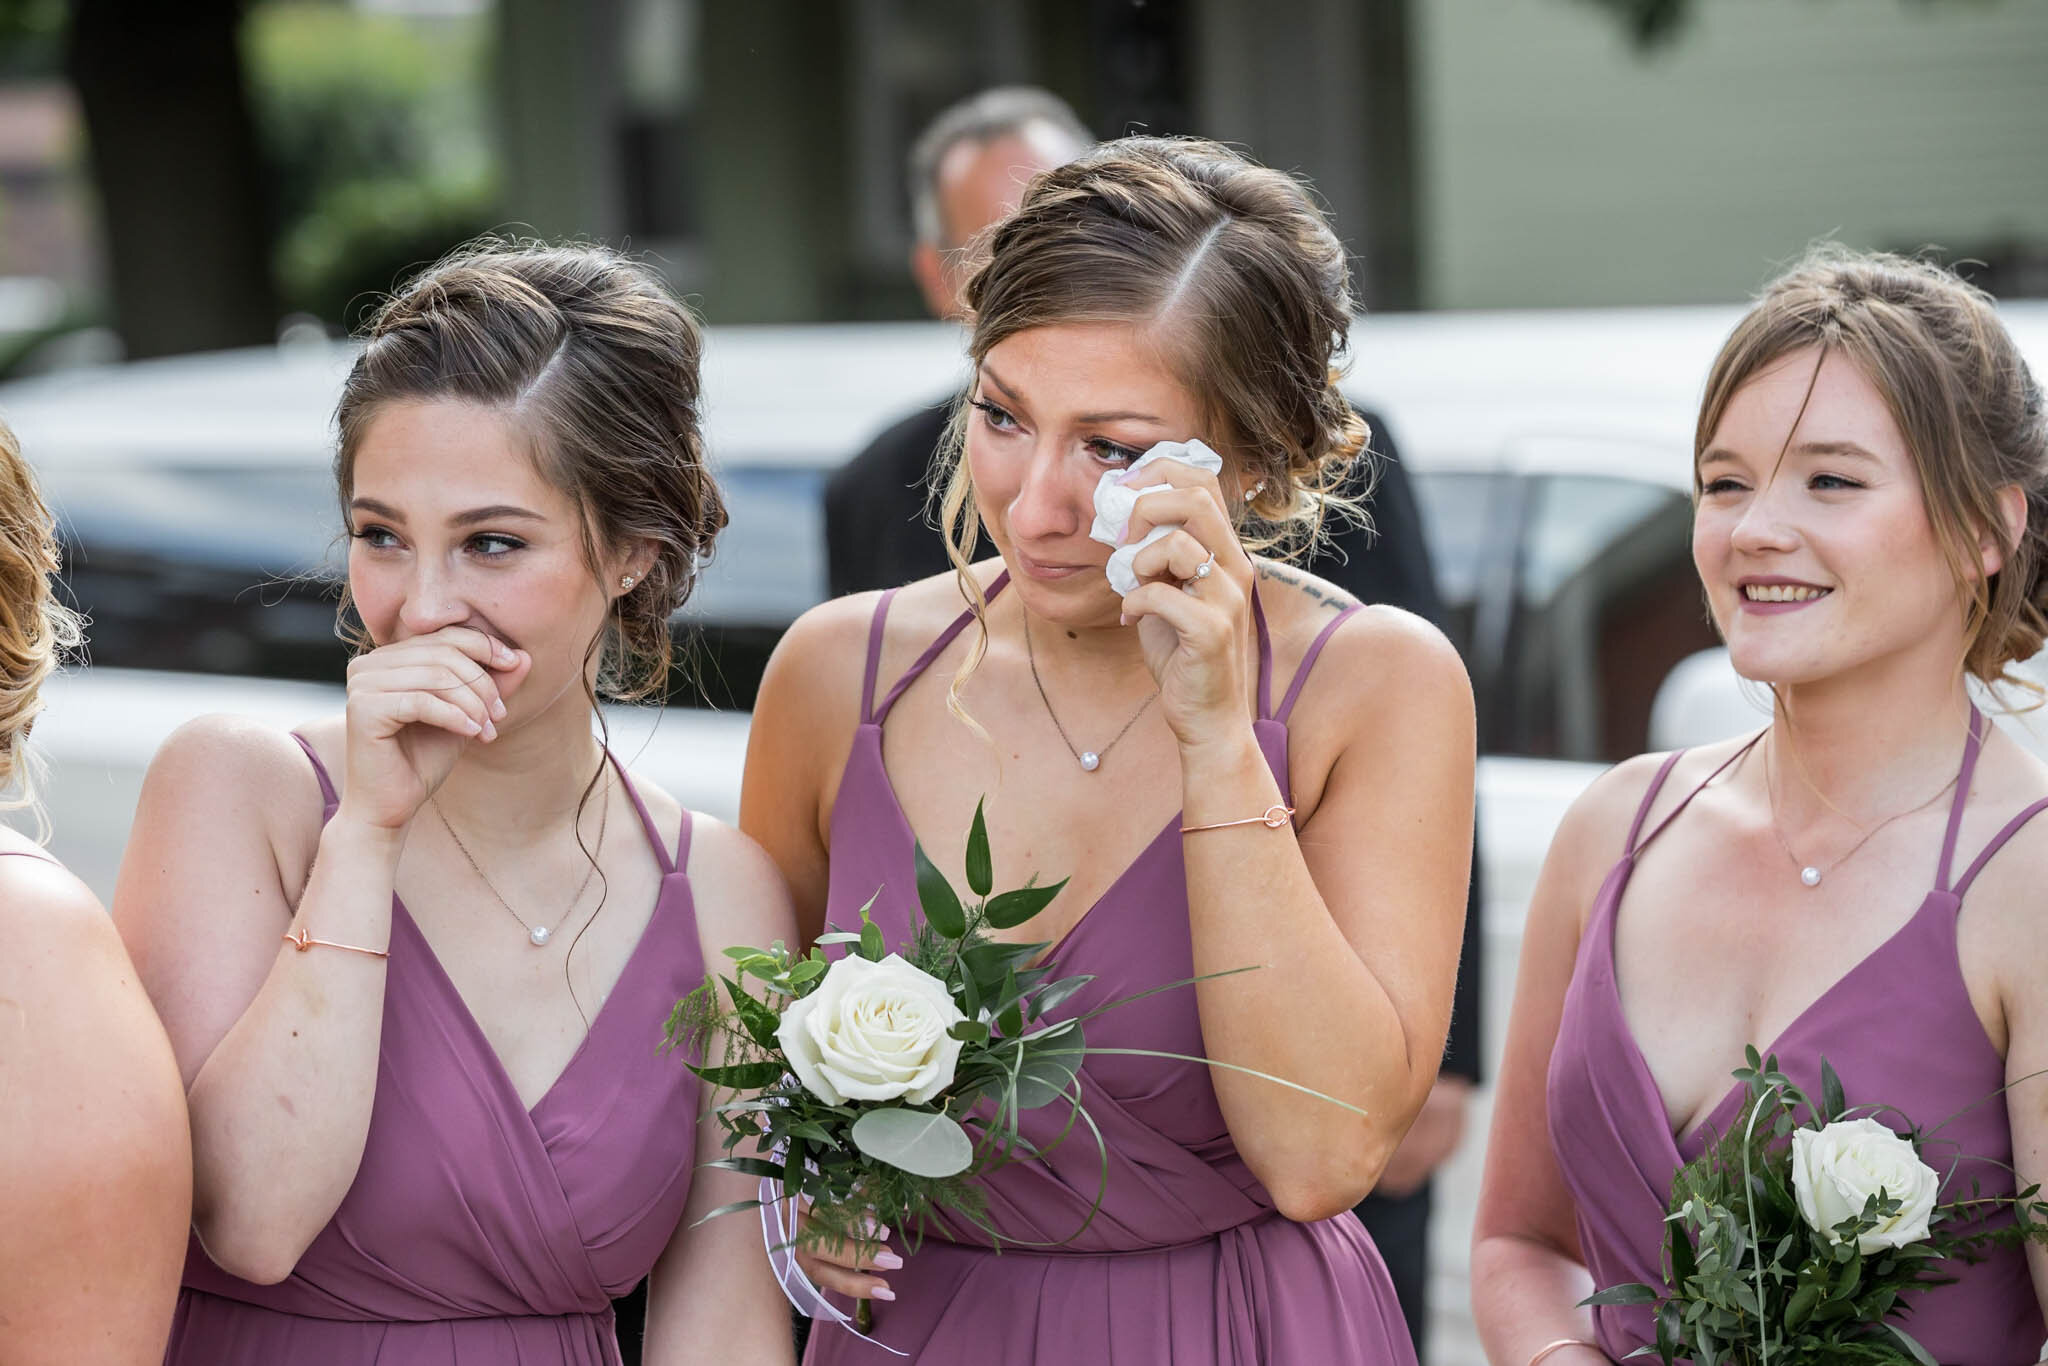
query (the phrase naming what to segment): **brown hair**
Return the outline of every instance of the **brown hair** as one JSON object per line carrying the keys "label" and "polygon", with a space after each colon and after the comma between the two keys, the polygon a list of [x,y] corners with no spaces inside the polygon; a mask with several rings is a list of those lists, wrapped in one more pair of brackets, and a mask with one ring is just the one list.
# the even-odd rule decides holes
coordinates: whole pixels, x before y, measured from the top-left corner
{"label": "brown hair", "polygon": [[396,401],[450,399],[500,410],[523,436],[542,476],[572,499],[583,513],[585,558],[595,574],[605,548],[642,540],[658,548],[654,562],[631,590],[618,596],[597,649],[601,692],[627,701],[664,697],[674,657],[668,619],[686,600],[728,514],[705,463],[699,412],[701,328],[651,268],[602,247],[484,240],[459,249],[410,281],[369,320],[365,348],[349,374],[338,408],[336,476],[344,513],[352,497],[354,463],[366,430],[381,407]]}
{"label": "brown hair", "polygon": [[[1986,683],[2015,682],[2006,666],[2032,656],[2048,639],[2048,415],[2038,386],[1986,293],[1931,263],[1887,254],[1861,253],[1828,243],[1769,285],[1723,346],[1709,375],[1695,436],[1696,467],[1734,394],[1761,371],[1789,354],[1810,347],[1850,358],[1882,396],[1911,454],[1929,520],[1958,585],[1968,594],[1964,669]],[[1998,493],[2011,485],[2026,494],[2026,526],[2015,543],[1999,510]],[[2003,549],[2003,568],[1987,580],[1980,572],[1978,547],[1987,536]]]}
{"label": "brown hair", "polygon": [[[1007,337],[1042,326],[1098,321],[1157,327],[1169,365],[1204,410],[1205,436],[1233,470],[1260,485],[1255,498],[1233,510],[1257,524],[1247,541],[1257,551],[1314,544],[1331,512],[1364,521],[1359,503],[1371,477],[1353,484],[1370,433],[1336,387],[1352,311],[1346,252],[1302,182],[1213,141],[1132,136],[1106,143],[1031,181],[1017,210],[989,231],[983,263],[964,288],[973,323],[968,352],[976,366]],[[964,448],[967,408],[961,403],[946,445],[952,468],[941,499],[941,519],[964,596],[980,618],[982,600],[965,571],[980,532]],[[960,676],[973,672],[986,648],[985,621]]]}
{"label": "brown hair", "polygon": [[40,687],[69,651],[81,643],[80,618],[56,598],[52,582],[61,565],[54,522],[12,431],[0,423],[0,787],[13,789],[1,808],[13,809],[34,804],[34,774],[23,745],[42,706]]}

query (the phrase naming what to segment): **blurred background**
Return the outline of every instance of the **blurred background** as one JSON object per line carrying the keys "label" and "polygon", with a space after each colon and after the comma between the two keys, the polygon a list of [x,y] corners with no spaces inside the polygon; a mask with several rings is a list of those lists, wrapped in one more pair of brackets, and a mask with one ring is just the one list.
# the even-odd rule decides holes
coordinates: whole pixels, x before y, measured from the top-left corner
{"label": "blurred background", "polygon": [[1528,890],[1558,814],[1605,762],[1755,724],[1702,611],[1687,549],[1692,412],[1709,362],[1745,298],[1814,239],[1939,255],[1996,295],[2038,374],[2047,367],[2048,257],[2048,5],[2038,0],[410,0],[0,0],[0,404],[61,514],[70,594],[92,618],[90,661],[56,681],[38,729],[55,850],[108,897],[142,769],[164,734],[197,711],[240,711],[288,724],[335,705],[345,652],[333,629],[339,519],[328,475],[333,400],[352,353],[345,334],[406,273],[481,231],[605,240],[654,261],[707,319],[706,431],[734,521],[678,626],[694,667],[666,710],[614,716],[621,747],[692,806],[731,816],[753,686],[782,629],[827,593],[825,483],[889,423],[958,389],[960,333],[928,316],[913,278],[908,148],[934,114],[987,87],[1030,82],[1063,97],[1098,138],[1139,131],[1217,136],[1311,179],[1351,252],[1360,307],[1348,391],[1383,417],[1414,493],[1417,517],[1443,624],[1472,668],[1481,708],[1480,1087],[1430,1216],[1428,1361],[1478,1362],[1463,1299],[1487,1067],[1497,1054]]}

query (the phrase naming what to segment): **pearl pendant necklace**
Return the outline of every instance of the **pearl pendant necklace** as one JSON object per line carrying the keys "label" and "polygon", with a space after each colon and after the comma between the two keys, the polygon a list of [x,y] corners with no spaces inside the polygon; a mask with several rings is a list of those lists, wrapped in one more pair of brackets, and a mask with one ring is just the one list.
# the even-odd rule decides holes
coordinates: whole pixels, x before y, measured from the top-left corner
{"label": "pearl pendant necklace", "polygon": [[1772,778],[1771,748],[1765,748],[1765,781],[1770,810],[1772,831],[1781,848],[1799,872],[1800,881],[1806,889],[1816,889],[1821,885],[1824,873],[1844,863],[1882,830],[1894,822],[1925,809],[1954,787],[1960,776],[1953,777],[1929,798],[1917,805],[1889,816],[1870,827],[1844,852],[1823,868],[1800,859],[1778,825],[1774,782]]}
{"label": "pearl pendant necklace", "polygon": [[[428,802],[442,826],[473,871],[504,910],[525,929],[530,945],[542,949],[552,940],[553,930],[544,924],[529,924],[509,904],[484,872],[479,863],[459,836],[431,795]],[[597,871],[597,856],[602,852],[608,819],[608,787],[600,785],[599,794],[602,801],[596,847],[590,858],[590,865],[565,911],[573,911],[582,899]]]}
{"label": "pearl pendant necklace", "polygon": [[1027,618],[1023,631],[1032,678],[1049,717],[1082,771],[1092,773],[1099,769],[1103,755],[1127,734],[1161,694],[1157,689],[1145,701],[1101,751],[1079,749],[1065,730],[1052,706],[1036,667],[1029,626]]}

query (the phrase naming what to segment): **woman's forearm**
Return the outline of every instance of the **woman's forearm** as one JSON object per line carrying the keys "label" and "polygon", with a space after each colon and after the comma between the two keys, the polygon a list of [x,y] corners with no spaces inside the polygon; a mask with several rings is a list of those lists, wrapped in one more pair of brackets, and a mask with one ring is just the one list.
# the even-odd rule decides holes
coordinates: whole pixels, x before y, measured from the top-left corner
{"label": "woman's forearm", "polygon": [[[1310,873],[1293,829],[1253,824],[1183,834],[1196,975],[1257,968],[1197,985],[1204,1042],[1211,1058],[1308,1087],[1366,1110],[1365,1118],[1313,1096],[1222,1067],[1211,1078],[1234,1141],[1284,1214],[1301,1219],[1321,1218],[1352,1205],[1367,1192],[1429,1091],[1441,1048],[1441,1030],[1419,1029],[1404,1019],[1384,985],[1346,939]],[[1240,737],[1203,749],[1183,750],[1186,825],[1254,817],[1284,800],[1248,726]]]}
{"label": "woman's forearm", "polygon": [[[365,1144],[376,1083],[386,979],[386,959],[318,944],[303,951],[281,941],[276,961],[254,999],[202,1065],[189,1090],[195,1161],[194,1224],[204,1245],[224,1270],[264,1283],[282,1280],[331,1216],[355,1178]],[[404,832],[358,823],[340,813],[326,826],[291,932],[367,950],[386,951],[391,929],[392,888]]]}
{"label": "woman's forearm", "polygon": [[[1488,1360],[1495,1366],[1523,1366],[1547,1345],[1573,1339],[1591,1344],[1595,1338],[1592,1310],[1576,1306],[1596,1289],[1587,1268],[1563,1251],[1537,1239],[1497,1233],[1475,1241],[1471,1259],[1474,1316]],[[1562,1348],[1545,1359],[1545,1366],[1601,1366],[1608,1358],[1594,1346]]]}

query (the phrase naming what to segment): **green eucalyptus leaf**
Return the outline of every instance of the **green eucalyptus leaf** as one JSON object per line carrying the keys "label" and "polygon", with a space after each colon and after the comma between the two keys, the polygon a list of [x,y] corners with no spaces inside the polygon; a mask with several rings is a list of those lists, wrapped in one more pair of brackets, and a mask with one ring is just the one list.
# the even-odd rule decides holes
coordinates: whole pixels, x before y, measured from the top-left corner
{"label": "green eucalyptus leaf", "polygon": [[985,912],[987,922],[992,928],[1005,929],[1021,925],[1034,917],[1048,905],[1068,883],[1066,878],[1057,883],[1043,887],[1027,887],[999,894],[989,899]]}
{"label": "green eucalyptus leaf", "polygon": [[701,1079],[715,1086],[735,1090],[753,1090],[772,1085],[784,1075],[784,1068],[780,1062],[765,1061],[719,1066],[703,1066],[685,1062],[690,1070]]}
{"label": "green eucalyptus leaf", "polygon": [[879,962],[887,956],[887,946],[883,935],[879,928],[870,921],[864,920],[859,939],[859,956],[871,962]]}
{"label": "green eucalyptus leaf", "polygon": [[702,1216],[690,1226],[694,1228],[728,1214],[759,1208],[764,1202],[757,1198],[731,1202],[717,1207]]}
{"label": "green eucalyptus leaf", "polygon": [[955,1023],[948,1031],[949,1037],[967,1043],[986,1043],[990,1037],[990,1031],[987,1025],[972,1018]]}
{"label": "green eucalyptus leaf", "polygon": [[860,942],[862,936],[858,933],[845,931],[832,931],[821,935],[814,941],[817,946],[833,946],[845,944],[856,944]]}
{"label": "green eucalyptus leaf", "polygon": [[1892,1335],[1903,1349],[1917,1362],[1924,1366],[1939,1366],[1937,1360],[1907,1332],[1893,1324],[1886,1323],[1881,1326]]}
{"label": "green eucalyptus leaf", "polygon": [[966,929],[965,912],[956,893],[946,878],[929,859],[920,842],[914,848],[917,894],[924,917],[933,930],[946,939],[956,941],[963,937]]}
{"label": "green eucalyptus leaf", "polygon": [[[978,800],[966,848],[966,878],[971,891],[978,897],[985,898],[989,896],[993,885],[991,856],[983,809],[984,800]],[[948,938],[959,938],[957,934]]]}
{"label": "green eucalyptus leaf", "polygon": [[869,1110],[852,1126],[851,1137],[856,1146],[869,1157],[918,1176],[936,1179],[956,1176],[968,1169],[973,1159],[973,1145],[965,1130],[947,1114],[900,1108]]}
{"label": "green eucalyptus leaf", "polygon": [[772,1009],[745,991],[733,979],[722,979],[743,1028],[754,1042],[764,1048],[777,1047],[777,1033],[780,1021]]}
{"label": "green eucalyptus leaf", "polygon": [[1660,1297],[1657,1291],[1645,1284],[1634,1283],[1618,1285],[1604,1289],[1579,1302],[1580,1307],[1592,1306],[1648,1305],[1656,1303]]}
{"label": "green eucalyptus leaf", "polygon": [[1798,1288],[1787,1303],[1784,1321],[1787,1330],[1796,1330],[1805,1324],[1811,1317],[1821,1301],[1823,1288],[1818,1282],[1807,1282]]}
{"label": "green eucalyptus leaf", "polygon": [[1058,1099],[1073,1086],[1075,1076],[1086,1054],[1085,1044],[1078,1030],[1043,1039],[1027,1047],[1016,1078],[1015,1105],[1019,1111],[1037,1109]]}
{"label": "green eucalyptus leaf", "polygon": [[823,976],[830,965],[822,959],[814,958],[804,960],[791,968],[788,978],[790,985],[794,987],[801,987]]}
{"label": "green eucalyptus leaf", "polygon": [[1057,980],[1046,985],[1030,997],[1029,1010],[1034,1019],[1041,1018],[1064,1003],[1083,987],[1096,979],[1091,975],[1080,975]]}
{"label": "green eucalyptus leaf", "polygon": [[1823,1105],[1822,1123],[1831,1123],[1842,1117],[1848,1108],[1843,1087],[1838,1075],[1826,1059],[1822,1058],[1820,1066],[1822,1083]]}

